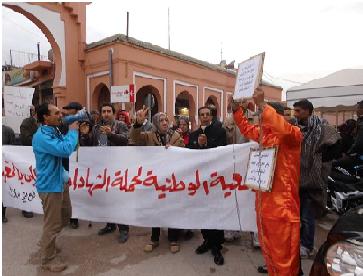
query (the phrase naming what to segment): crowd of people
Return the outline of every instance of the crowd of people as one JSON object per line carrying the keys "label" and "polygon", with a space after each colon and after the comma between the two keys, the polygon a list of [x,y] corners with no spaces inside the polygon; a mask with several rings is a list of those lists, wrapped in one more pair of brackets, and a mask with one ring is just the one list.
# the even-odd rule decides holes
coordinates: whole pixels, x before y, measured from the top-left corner
{"label": "crowd of people", "polygon": [[[314,114],[313,104],[307,100],[297,101],[293,107],[293,117],[290,110],[278,102],[265,102],[264,91],[259,88],[254,93],[254,104],[258,107],[259,124],[255,124],[248,115],[252,105],[247,102],[229,102],[228,107],[233,116],[228,117],[223,123],[218,120],[215,106],[204,106],[198,109],[200,124],[195,130],[191,132],[189,118],[181,116],[174,125],[168,120],[168,116],[162,112],[153,115],[151,123],[147,118],[149,110],[145,107],[137,111],[134,118],[125,110],[116,111],[112,103],[104,103],[98,111],[92,111],[87,119],[74,122],[68,125],[62,123],[62,116],[73,116],[83,109],[81,104],[72,102],[63,108],[63,114],[55,105],[44,103],[35,110],[32,106],[30,117],[24,120],[20,128],[21,145],[32,145],[36,160],[37,179],[36,186],[44,211],[44,223],[41,241],[41,267],[51,271],[63,271],[67,266],[57,257],[59,250],[55,244],[56,237],[65,225],[69,225],[75,229],[79,227],[78,218],[71,218],[71,205],[68,188],[69,155],[79,146],[161,146],[165,147],[174,146],[201,150],[251,141],[259,142],[265,147],[278,146],[272,192],[256,192],[256,208],[258,231],[258,238],[266,264],[258,268],[259,272],[271,275],[302,275],[301,258],[308,258],[314,256],[314,243],[315,219],[326,215],[326,185],[332,162],[338,162],[341,166],[350,167],[363,163],[363,101],[359,102],[357,110],[358,121],[350,119],[337,129]],[[216,265],[224,265],[224,258],[221,252],[224,241],[238,238],[240,232],[212,229],[202,229],[203,242],[195,251],[196,255],[211,251]],[[171,253],[180,252],[180,240],[183,235],[185,240],[193,237],[193,231],[189,229],[176,229],[168,228],[168,237]],[[114,233],[118,228],[118,241],[125,244],[129,237],[129,226],[110,222],[97,233],[103,235]],[[160,228],[152,227],[150,240],[144,247],[144,252],[151,252],[159,246]],[[3,144],[15,144],[14,132],[8,127],[3,125]],[[33,213],[22,211],[25,217],[32,217]],[[7,222],[4,205],[3,207],[3,222]]]}

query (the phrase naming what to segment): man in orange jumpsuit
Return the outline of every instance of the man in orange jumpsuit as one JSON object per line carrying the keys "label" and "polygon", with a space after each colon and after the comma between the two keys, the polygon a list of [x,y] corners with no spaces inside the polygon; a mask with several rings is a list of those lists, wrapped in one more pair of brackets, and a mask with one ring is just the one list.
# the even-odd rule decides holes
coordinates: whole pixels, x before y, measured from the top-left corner
{"label": "man in orange jumpsuit", "polygon": [[[264,100],[264,91],[258,88],[255,92],[254,97],[254,101],[261,111],[262,143],[264,147],[278,146],[278,150],[274,177],[271,192],[264,192],[256,191],[256,208],[258,232],[263,255],[266,262],[269,275],[281,276],[286,275],[290,276],[299,275],[300,263],[299,248],[300,250],[300,213],[299,190],[300,164],[300,155],[302,136],[298,127],[292,125],[283,117],[284,113],[283,105],[276,103],[271,103],[267,104]],[[259,141],[260,126],[248,124],[248,119],[244,116],[244,112],[243,108],[246,108],[246,103],[242,103],[242,107],[236,103],[232,103],[232,107],[234,114],[234,119],[242,134],[247,138],[255,141]]]}

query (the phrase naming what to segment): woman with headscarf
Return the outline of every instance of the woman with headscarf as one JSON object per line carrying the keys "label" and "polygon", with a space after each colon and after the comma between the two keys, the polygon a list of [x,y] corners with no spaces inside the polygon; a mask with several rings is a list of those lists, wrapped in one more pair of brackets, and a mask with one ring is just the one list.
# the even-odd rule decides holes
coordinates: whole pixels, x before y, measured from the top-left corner
{"label": "woman with headscarf", "polygon": [[189,118],[185,116],[181,116],[178,121],[177,130],[176,130],[181,136],[183,139],[185,147],[186,146],[189,144],[189,136],[190,132],[189,125]]}
{"label": "woman with headscarf", "polygon": [[[172,130],[169,126],[169,122],[166,114],[162,112],[155,114],[152,119],[153,127],[152,131],[142,132],[142,125],[145,120],[148,109],[144,105],[143,109],[138,111],[136,118],[136,123],[132,127],[130,133],[130,139],[132,143],[138,146],[164,146],[167,148],[170,146],[184,147],[184,143],[181,137],[178,132]],[[170,250],[172,253],[176,253],[180,251],[180,246],[178,242],[179,234],[179,229],[168,228],[168,239],[170,243]],[[158,227],[153,227],[152,230],[151,240],[144,248],[144,252],[152,252],[155,248],[159,246],[160,228]]]}

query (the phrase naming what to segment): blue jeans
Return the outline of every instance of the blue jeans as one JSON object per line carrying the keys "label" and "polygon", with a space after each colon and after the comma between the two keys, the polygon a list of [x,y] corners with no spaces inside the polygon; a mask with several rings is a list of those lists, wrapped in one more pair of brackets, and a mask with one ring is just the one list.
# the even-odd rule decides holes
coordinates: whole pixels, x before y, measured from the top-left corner
{"label": "blue jeans", "polygon": [[300,191],[300,210],[301,224],[300,231],[301,245],[310,250],[314,249],[315,222],[315,219],[314,214],[312,208],[312,201],[308,193],[304,191]]}

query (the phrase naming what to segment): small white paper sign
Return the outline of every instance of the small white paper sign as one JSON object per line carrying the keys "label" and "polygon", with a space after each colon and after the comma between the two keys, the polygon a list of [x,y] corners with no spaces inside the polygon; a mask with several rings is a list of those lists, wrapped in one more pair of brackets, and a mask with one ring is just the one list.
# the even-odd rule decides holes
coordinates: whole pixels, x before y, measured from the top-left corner
{"label": "small white paper sign", "polygon": [[251,98],[253,95],[255,90],[258,86],[262,79],[263,66],[264,58],[264,53],[255,56],[245,61],[240,63],[238,67],[238,72],[236,80],[235,89],[233,99],[238,100],[245,98]]}
{"label": "small white paper sign", "polygon": [[114,103],[120,103],[131,102],[135,102],[134,97],[134,86],[132,83],[131,85],[119,86],[111,86],[111,102]]}
{"label": "small white paper sign", "polygon": [[275,161],[277,150],[274,146],[273,148],[261,149],[263,150],[255,149],[251,149],[247,171],[247,174],[245,180],[245,184],[252,189],[264,191],[269,191],[272,189],[272,185],[275,167]]}
{"label": "small white paper sign", "polygon": [[20,117],[25,118],[30,116],[30,107],[32,104],[32,100],[34,92],[34,88],[27,87],[4,86],[4,98],[5,116],[14,117]]}

